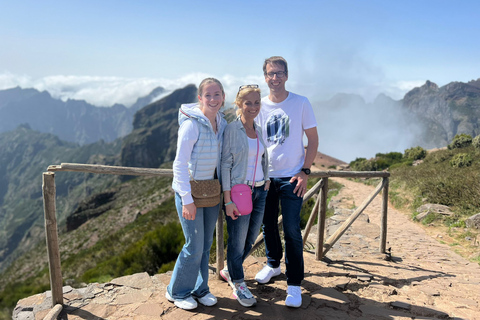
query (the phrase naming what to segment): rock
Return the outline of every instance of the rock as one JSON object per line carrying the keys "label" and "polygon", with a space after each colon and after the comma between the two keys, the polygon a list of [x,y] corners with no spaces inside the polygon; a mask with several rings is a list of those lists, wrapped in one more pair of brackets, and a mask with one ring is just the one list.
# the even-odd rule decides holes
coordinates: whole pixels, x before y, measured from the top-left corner
{"label": "rock", "polygon": [[421,160],[415,160],[412,164],[412,166],[416,166],[419,165],[423,163],[423,159]]}
{"label": "rock", "polygon": [[420,221],[422,221],[425,217],[432,213],[430,212],[425,212],[421,213],[415,216],[415,220]]}
{"label": "rock", "polygon": [[428,203],[421,206],[416,209],[416,211],[420,214],[418,215],[425,213],[436,213],[444,215],[452,215],[453,213],[448,206],[437,204],[432,204]]}
{"label": "rock", "polygon": [[469,228],[473,228],[480,229],[480,213],[478,213],[474,215],[465,220],[466,226]]}
{"label": "rock", "polygon": [[404,302],[399,301],[395,301],[390,303],[391,307],[399,309],[408,310],[410,310],[412,305]]}

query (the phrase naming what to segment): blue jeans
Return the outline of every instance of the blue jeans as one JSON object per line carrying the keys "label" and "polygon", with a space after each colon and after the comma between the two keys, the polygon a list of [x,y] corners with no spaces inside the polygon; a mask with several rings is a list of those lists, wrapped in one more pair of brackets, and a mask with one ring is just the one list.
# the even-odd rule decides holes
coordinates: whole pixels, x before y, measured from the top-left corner
{"label": "blue jeans", "polygon": [[267,196],[263,224],[263,231],[266,249],[267,263],[271,268],[276,268],[280,265],[280,261],[282,257],[282,244],[278,227],[279,203],[281,206],[281,211],[283,218],[283,226],[285,242],[285,256],[287,283],[289,285],[300,286],[304,276],[303,243],[300,225],[300,212],[302,207],[303,199],[292,192],[298,182],[289,183],[290,178],[271,178],[271,185]]}
{"label": "blue jeans", "polygon": [[264,185],[259,187],[255,187],[252,195],[253,209],[249,215],[240,216],[235,220],[228,216],[226,216],[228,236],[227,249],[227,265],[232,282],[237,283],[244,281],[243,263],[246,258],[259,234],[264,214],[265,203],[267,192],[264,188]]}
{"label": "blue jeans", "polygon": [[213,207],[201,208],[197,208],[195,220],[186,220],[182,215],[182,201],[180,195],[176,192],[175,199],[176,208],[185,238],[185,243],[177,259],[170,282],[167,289],[172,298],[177,299],[184,299],[190,296],[202,297],[209,293],[208,281],[210,249],[213,242],[213,235],[219,211],[219,204]]}

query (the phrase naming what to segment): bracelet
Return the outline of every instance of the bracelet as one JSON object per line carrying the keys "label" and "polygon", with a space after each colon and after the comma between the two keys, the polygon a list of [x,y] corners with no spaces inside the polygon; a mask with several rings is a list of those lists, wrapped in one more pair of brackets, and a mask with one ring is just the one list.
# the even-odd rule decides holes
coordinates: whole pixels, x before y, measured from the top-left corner
{"label": "bracelet", "polygon": [[232,202],[234,201],[229,201],[231,202],[225,203],[225,206],[227,206],[234,203]]}

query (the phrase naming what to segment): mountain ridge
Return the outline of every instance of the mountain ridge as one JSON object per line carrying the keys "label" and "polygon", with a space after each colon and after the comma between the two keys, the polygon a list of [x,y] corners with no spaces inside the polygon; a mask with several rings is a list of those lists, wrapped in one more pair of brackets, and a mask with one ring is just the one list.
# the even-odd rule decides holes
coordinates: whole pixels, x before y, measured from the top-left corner
{"label": "mountain ridge", "polygon": [[26,89],[16,87],[0,91],[0,133],[14,130],[20,123],[28,123],[32,128],[41,132],[52,133],[67,141],[76,142],[82,145],[95,142],[102,139],[107,142],[111,142],[130,133],[132,129],[132,118],[137,111],[165,92],[164,88],[158,87],[145,97],[139,97],[135,103],[129,108],[117,103],[111,107],[98,107],[90,104],[83,100],[69,99],[65,101],[53,98],[49,92],[30,88]]}

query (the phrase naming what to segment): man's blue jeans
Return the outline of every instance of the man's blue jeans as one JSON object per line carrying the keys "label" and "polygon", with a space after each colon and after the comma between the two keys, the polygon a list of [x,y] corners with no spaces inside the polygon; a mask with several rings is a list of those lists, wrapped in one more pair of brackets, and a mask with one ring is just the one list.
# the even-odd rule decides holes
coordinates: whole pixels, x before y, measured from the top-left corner
{"label": "man's blue jeans", "polygon": [[261,186],[259,187],[255,187],[252,195],[253,209],[249,215],[240,216],[235,220],[228,216],[226,216],[228,236],[227,249],[227,265],[232,282],[237,283],[244,281],[243,263],[246,258],[259,234],[263,219],[264,213],[265,203],[267,192],[264,188],[266,186]]}
{"label": "man's blue jeans", "polygon": [[281,206],[281,211],[283,218],[283,226],[285,242],[285,259],[286,267],[287,285],[300,286],[304,276],[303,243],[300,225],[300,212],[302,207],[303,199],[292,192],[298,182],[289,183],[290,177],[286,178],[271,178],[271,185],[267,196],[263,224],[263,230],[266,249],[267,263],[271,268],[276,268],[280,265],[280,261],[282,257],[282,244],[278,227],[279,203]]}
{"label": "man's blue jeans", "polygon": [[213,207],[203,208],[197,208],[195,220],[186,220],[182,215],[182,201],[180,195],[176,192],[175,199],[176,208],[185,238],[185,244],[178,256],[170,282],[167,289],[172,298],[177,299],[184,299],[190,296],[202,297],[209,293],[208,280],[210,249],[213,242],[213,235],[219,211],[219,205]]}

